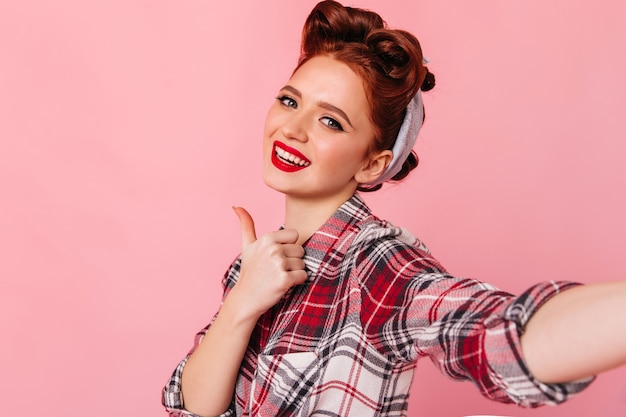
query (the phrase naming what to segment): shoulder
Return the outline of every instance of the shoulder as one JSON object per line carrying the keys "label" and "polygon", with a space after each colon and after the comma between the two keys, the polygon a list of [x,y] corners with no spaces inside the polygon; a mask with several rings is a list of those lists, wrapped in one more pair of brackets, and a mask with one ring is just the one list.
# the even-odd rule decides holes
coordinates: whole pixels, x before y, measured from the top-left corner
{"label": "shoulder", "polygon": [[398,227],[385,220],[380,219],[372,215],[364,219],[356,225],[357,231],[351,246],[352,255],[359,270],[366,275],[371,275],[375,269],[376,275],[401,275],[407,278],[411,278],[426,273],[446,273],[445,269],[430,252],[425,244],[406,228]]}

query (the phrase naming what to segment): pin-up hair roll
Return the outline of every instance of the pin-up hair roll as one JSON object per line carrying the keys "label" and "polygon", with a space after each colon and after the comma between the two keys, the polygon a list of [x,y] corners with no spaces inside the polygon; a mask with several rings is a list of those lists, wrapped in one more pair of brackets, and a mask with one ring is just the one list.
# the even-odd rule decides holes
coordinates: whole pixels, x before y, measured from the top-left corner
{"label": "pin-up hair roll", "polygon": [[[419,92],[431,90],[435,84],[435,77],[425,66],[420,44],[416,37],[407,31],[389,28],[378,14],[364,9],[343,6],[336,1],[326,0],[317,4],[308,17],[303,28],[300,58],[296,69],[313,57],[321,55],[332,57],[346,64],[363,80],[366,96],[370,105],[370,117],[374,126],[375,136],[371,151],[393,150],[394,161],[380,179],[370,184],[361,184],[358,189],[362,191],[375,191],[386,181],[399,181],[418,165],[418,158],[412,148],[424,118],[423,104]],[[397,142],[400,132],[403,143]]]}

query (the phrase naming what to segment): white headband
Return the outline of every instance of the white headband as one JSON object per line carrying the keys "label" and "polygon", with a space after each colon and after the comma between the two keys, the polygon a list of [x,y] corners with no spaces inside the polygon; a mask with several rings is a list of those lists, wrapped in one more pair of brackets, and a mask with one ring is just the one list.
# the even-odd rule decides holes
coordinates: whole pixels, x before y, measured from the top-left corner
{"label": "white headband", "polygon": [[409,155],[415,143],[423,122],[424,113],[421,92],[419,89],[417,93],[407,106],[405,117],[401,126],[399,132],[392,150],[393,157],[391,162],[381,176],[372,182],[363,184],[367,186],[376,186],[394,177],[401,169],[403,164]]}

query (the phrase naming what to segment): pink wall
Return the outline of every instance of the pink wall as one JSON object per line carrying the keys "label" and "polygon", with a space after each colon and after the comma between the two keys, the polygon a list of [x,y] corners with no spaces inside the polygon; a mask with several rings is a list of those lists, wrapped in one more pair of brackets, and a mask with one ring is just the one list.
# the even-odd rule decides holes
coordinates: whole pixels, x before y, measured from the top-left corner
{"label": "pink wall", "polygon": [[[264,187],[260,178],[260,136],[265,110],[294,65],[302,22],[315,1],[160,1],[20,0],[0,3],[0,292],[0,353],[2,415],[57,416],[161,415],[159,389],[191,343],[193,335],[217,309],[220,276],[239,248],[238,224],[229,206],[245,205],[255,217],[260,232],[280,225],[282,198]],[[427,120],[419,146],[423,165],[408,181],[367,198],[380,215],[414,230],[453,273],[485,279],[514,292],[538,280],[556,278],[589,282],[626,277],[626,181],[624,111],[626,104],[626,5],[618,0],[603,2],[599,10],[580,0],[455,2],[387,0],[363,0],[357,4],[377,10],[392,24],[418,34],[440,84],[426,96]],[[471,385],[449,382],[424,361],[415,383],[410,414],[442,417],[494,413],[519,416],[623,416],[626,409],[626,368],[605,374],[586,392],[562,407],[527,411],[484,401]]]}

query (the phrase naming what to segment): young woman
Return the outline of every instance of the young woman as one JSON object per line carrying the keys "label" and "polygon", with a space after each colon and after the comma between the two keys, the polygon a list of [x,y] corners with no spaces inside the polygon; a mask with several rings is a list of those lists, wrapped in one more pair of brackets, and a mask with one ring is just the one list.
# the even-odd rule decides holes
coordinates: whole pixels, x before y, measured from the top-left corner
{"label": "young woman", "polygon": [[427,355],[453,378],[472,380],[487,398],[527,406],[562,402],[588,385],[596,373],[626,363],[626,281],[583,286],[565,282],[545,282],[533,286],[517,297],[478,281],[450,276],[419,241],[403,230],[373,216],[357,192],[378,190],[383,182],[402,180],[418,163],[411,150],[425,114],[420,93],[434,87],[434,76],[425,68],[419,42],[408,32],[388,29],[378,14],[324,0],[315,7],[305,23],[300,61],[268,112],[264,132],[264,181],[285,196],[285,227],[257,238],[252,219],[243,208],[234,208],[242,227],[242,252],[225,274],[223,303],[210,325],[198,334],[191,353],[179,364],[163,392],[163,402],[171,416],[309,416],[406,416],[408,394],[416,361]]}

